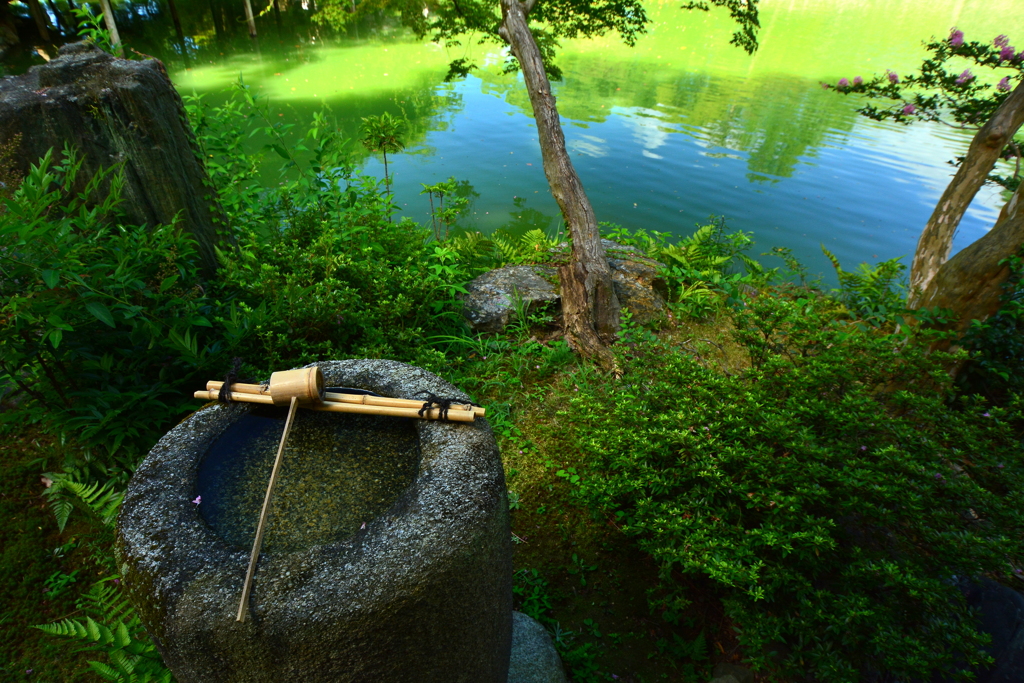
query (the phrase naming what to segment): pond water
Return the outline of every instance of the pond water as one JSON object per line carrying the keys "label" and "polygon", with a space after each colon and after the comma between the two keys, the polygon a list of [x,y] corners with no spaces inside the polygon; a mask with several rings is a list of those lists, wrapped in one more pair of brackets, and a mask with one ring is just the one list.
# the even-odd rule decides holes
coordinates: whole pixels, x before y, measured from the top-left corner
{"label": "pond water", "polygon": [[[612,38],[565,43],[558,61],[566,77],[554,86],[570,152],[600,221],[685,235],[712,214],[725,216],[730,227],[754,233],[757,254],[777,245],[791,248],[812,270],[835,280],[819,245],[824,244],[848,268],[902,255],[908,265],[920,232],[954,170],[947,162],[965,150],[971,134],[937,124],[900,125],[872,122],[856,113],[857,101],[820,88],[820,82],[893,70],[903,73],[921,63],[922,41],[958,25],[970,39],[988,40],[1000,33],[1024,43],[1024,14],[1014,0],[761,0],[760,50],[752,57],[727,44],[734,25],[719,13],[684,12],[677,2],[648,2],[653,24],[633,49]],[[278,30],[269,15],[262,19],[258,52],[246,40],[214,44],[202,5],[186,17],[190,59],[187,65],[169,48],[173,40],[154,41],[152,50],[166,58],[173,79],[183,93],[199,92],[216,102],[240,75],[289,121],[308,122],[313,111],[328,104],[343,131],[354,137],[360,117],[387,111],[409,118],[405,152],[389,158],[395,199],[404,214],[426,223],[430,211],[420,185],[455,176],[473,201],[460,225],[488,232],[501,228],[518,233],[537,226],[554,233],[559,210],[547,191],[528,98],[519,77],[501,74],[501,48],[489,45],[453,51],[378,27],[354,28],[348,37],[330,39],[310,21],[298,2],[283,11],[286,29]],[[991,225],[1005,198],[996,188],[984,188],[963,220],[954,245],[958,250],[981,236]],[[455,85],[442,82],[449,60],[467,55],[484,67]],[[383,177],[381,160],[357,149],[363,171]]]}

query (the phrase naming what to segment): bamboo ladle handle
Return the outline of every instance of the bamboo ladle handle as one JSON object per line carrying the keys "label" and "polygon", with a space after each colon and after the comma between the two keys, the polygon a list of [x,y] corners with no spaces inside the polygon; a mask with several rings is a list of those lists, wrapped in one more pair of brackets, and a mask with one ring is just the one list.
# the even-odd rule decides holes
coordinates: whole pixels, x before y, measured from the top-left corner
{"label": "bamboo ladle handle", "polygon": [[290,400],[289,410],[264,500],[254,542],[237,615],[237,622],[244,622],[254,573],[260,550],[273,489],[277,479],[284,449],[296,413],[298,398],[293,395]]}

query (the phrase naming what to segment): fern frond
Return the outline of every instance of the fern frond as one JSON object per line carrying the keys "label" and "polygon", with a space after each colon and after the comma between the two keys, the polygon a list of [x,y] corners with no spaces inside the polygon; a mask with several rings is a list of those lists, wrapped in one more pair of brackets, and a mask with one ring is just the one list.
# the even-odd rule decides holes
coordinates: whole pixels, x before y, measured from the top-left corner
{"label": "fern frond", "polygon": [[832,264],[837,272],[837,274],[844,272],[841,267],[838,258],[831,252],[821,243],[820,247],[825,256],[829,259]]}
{"label": "fern frond", "polygon": [[117,670],[107,664],[101,662],[90,660],[88,664],[103,680],[112,681],[119,683],[126,683],[124,679]]}
{"label": "fern frond", "polygon": [[82,594],[77,602],[77,607],[86,614],[94,617],[106,623],[125,621],[131,622],[136,618],[134,610],[127,598],[112,582],[117,577],[108,577],[92,585],[86,593]]}
{"label": "fern frond", "polygon": [[85,626],[76,620],[70,619],[66,619],[51,624],[37,625],[31,626],[48,634],[61,637],[68,637],[80,639],[88,639],[88,633]]}
{"label": "fern frond", "polygon": [[54,513],[59,529],[63,531],[73,507],[72,501],[65,496],[68,491],[83,502],[88,509],[102,521],[104,525],[109,526],[113,524],[124,496],[124,492],[116,490],[113,480],[102,484],[95,482],[88,484],[77,479],[75,475],[67,473],[46,473],[46,477],[52,481],[50,487],[44,492]]}
{"label": "fern frond", "polygon": [[757,261],[744,254],[737,254],[746,267],[748,272],[754,275],[763,275],[766,269]]}
{"label": "fern frond", "polygon": [[59,531],[62,533],[65,527],[70,514],[74,507],[70,500],[66,498],[58,496],[52,496],[49,502],[57,522]]}

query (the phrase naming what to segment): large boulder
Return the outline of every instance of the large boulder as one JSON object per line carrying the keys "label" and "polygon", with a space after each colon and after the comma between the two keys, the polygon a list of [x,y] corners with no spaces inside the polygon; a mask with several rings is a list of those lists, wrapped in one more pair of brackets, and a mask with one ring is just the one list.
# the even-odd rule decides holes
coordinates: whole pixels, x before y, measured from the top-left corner
{"label": "large boulder", "polygon": [[[270,550],[261,553],[245,622],[235,621],[251,549],[229,542],[206,523],[197,504],[197,469],[211,445],[252,408],[252,404],[217,404],[201,410],[164,435],[132,476],[118,520],[116,550],[126,589],[145,626],[179,683],[303,682],[446,683],[506,683],[512,638],[512,566],[508,504],[502,465],[491,428],[484,418],[470,424],[415,420],[420,460],[412,463],[411,482],[384,512],[375,514],[345,538],[294,549]],[[421,391],[468,400],[456,387],[419,368],[383,359],[319,362],[328,384],[366,389],[387,396],[412,397]]]}
{"label": "large boulder", "polygon": [[[57,58],[24,74],[0,79],[0,144],[20,136],[16,170],[23,174],[52,148],[59,158],[66,144],[76,147],[82,161],[76,188],[80,192],[99,169],[124,163],[123,211],[138,225],[171,224],[176,218],[194,235],[205,271],[216,270],[217,223],[223,220],[180,98],[158,59],[135,61],[116,58],[85,41],[60,47]],[[97,191],[104,196],[109,190],[109,183]]]}
{"label": "large boulder", "polygon": [[[467,293],[464,297],[463,315],[472,330],[479,332],[502,332],[517,315],[517,309],[526,314],[545,305],[560,306],[556,268],[540,265],[518,265],[495,269],[477,277],[466,286]],[[606,239],[601,241],[606,250],[615,291],[621,305],[632,313],[634,321],[643,324],[658,320],[665,314],[667,290],[664,280],[658,274],[663,264],[643,256],[635,249]]]}

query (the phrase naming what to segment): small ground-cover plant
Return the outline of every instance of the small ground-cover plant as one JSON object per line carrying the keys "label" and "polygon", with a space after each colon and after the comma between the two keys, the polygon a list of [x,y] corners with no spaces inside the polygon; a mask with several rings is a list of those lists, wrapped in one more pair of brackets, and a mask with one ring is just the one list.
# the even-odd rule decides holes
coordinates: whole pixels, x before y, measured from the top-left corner
{"label": "small ground-cover plant", "polygon": [[[751,368],[730,378],[707,369],[662,341],[622,356],[623,378],[578,386],[559,419],[563,448],[578,448],[578,499],[618,520],[623,530],[662,566],[662,586],[670,590],[679,574],[704,574],[715,582],[750,663],[787,677],[811,671],[818,681],[871,681],[884,674],[922,678],[935,669],[963,678],[960,665],[984,663],[983,640],[955,585],[955,577],[987,574],[1009,578],[1022,561],[1024,459],[1021,453],[1022,406],[1019,400],[1002,410],[971,398],[955,399],[937,355],[925,356],[926,342],[835,323],[836,304],[824,296],[809,294],[799,297],[759,296],[736,313],[737,340],[748,348]],[[679,593],[676,608],[684,606],[688,596]]]}

